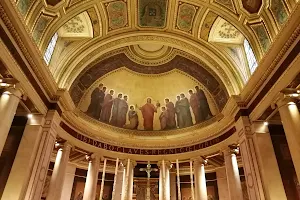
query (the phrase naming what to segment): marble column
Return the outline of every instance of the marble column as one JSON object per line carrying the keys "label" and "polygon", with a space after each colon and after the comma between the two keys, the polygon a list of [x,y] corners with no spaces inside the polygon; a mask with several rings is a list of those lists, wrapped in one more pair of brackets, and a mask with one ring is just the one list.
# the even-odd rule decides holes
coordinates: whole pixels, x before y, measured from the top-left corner
{"label": "marble column", "polygon": [[61,119],[57,111],[49,110],[45,118],[45,122],[43,126],[42,131],[41,138],[39,142],[38,151],[35,158],[35,162],[31,172],[31,174],[25,198],[24,200],[40,200],[42,193],[50,161],[51,156],[54,146],[59,126]]}
{"label": "marble column", "polygon": [[159,200],[163,200],[164,198],[163,182],[163,172],[162,168],[158,165],[159,169]]}
{"label": "marble column", "polygon": [[278,108],[285,133],[287,141],[291,155],[299,183],[300,181],[300,116],[299,111],[294,99],[285,97],[281,99],[277,102]]}
{"label": "marble column", "polygon": [[119,158],[117,158],[116,161],[115,169],[114,178],[113,187],[112,196],[112,200],[114,200],[115,196],[115,191],[117,182],[117,178],[119,169]]}
{"label": "marble column", "polygon": [[244,116],[241,116],[236,122],[236,128],[239,139],[240,149],[240,153],[242,158],[244,173],[245,171],[245,175],[249,200],[263,200],[265,199],[262,182],[261,175],[259,170],[258,161],[258,156],[255,149],[254,135],[251,129],[251,125],[248,117]]}
{"label": "marble column", "polygon": [[125,171],[125,176],[123,176],[124,179],[122,191],[122,195],[121,199],[124,200],[132,200],[133,194],[133,185],[134,169],[135,165],[136,167],[136,162],[130,159],[127,159]]}
{"label": "marble column", "polygon": [[226,173],[227,174],[228,188],[229,192],[230,200],[239,200],[243,199],[243,195],[240,178],[238,166],[236,152],[235,154],[234,149],[227,148],[227,149],[223,151],[225,163]]}
{"label": "marble column", "polygon": [[195,189],[194,184],[194,175],[193,166],[193,162],[194,161],[190,160],[190,176],[191,190],[191,194],[192,200],[195,200],[195,194],[194,187]]}
{"label": "marble column", "polygon": [[219,200],[230,200],[229,195],[228,187],[229,189],[227,178],[226,171],[225,167],[220,167],[222,168],[217,168],[216,170],[217,184],[218,188]]}
{"label": "marble column", "polygon": [[49,200],[57,200],[61,198],[62,191],[63,187],[64,180],[65,178],[66,170],[69,159],[70,152],[72,147],[70,143],[66,142],[63,145],[63,147],[59,147],[59,148],[57,152],[56,158],[52,174],[50,182],[48,194],[46,199]]}
{"label": "marble column", "polygon": [[84,191],[83,200],[94,200],[96,197],[96,191],[98,179],[99,168],[100,160],[100,156],[95,154],[93,154],[88,158],[89,160],[89,162],[87,176]]}
{"label": "marble column", "polygon": [[171,193],[170,178],[170,170],[172,167],[172,166],[171,162],[167,161],[166,163],[165,174],[165,200],[170,200]]}
{"label": "marble column", "polygon": [[103,196],[104,187],[105,181],[105,175],[106,171],[107,159],[105,158],[104,160],[102,172],[102,177],[101,182],[100,193],[99,200],[102,200]]}
{"label": "marble column", "polygon": [[170,170],[172,167],[172,166],[171,162],[163,160],[159,162],[158,161],[158,165],[160,169],[159,185],[160,183],[159,190],[159,199],[166,200],[170,200]]}
{"label": "marble column", "polygon": [[2,196],[3,199],[10,200],[20,200],[24,199],[31,173],[33,169],[39,146],[42,135],[42,126],[44,123],[44,117],[41,115],[33,115],[31,119],[28,119],[27,124],[24,130],[22,138],[12,167],[4,190]]}
{"label": "marble column", "polygon": [[121,164],[118,165],[117,174],[115,176],[113,192],[113,195],[112,200],[121,200],[122,188],[123,182],[124,166]]}
{"label": "marble column", "polygon": [[206,186],[205,169],[205,161],[201,158],[198,158],[194,159],[194,168],[195,186],[195,199],[198,200],[207,200],[207,190]]}
{"label": "marble column", "polygon": [[176,177],[177,179],[176,174],[176,173],[177,172],[173,171],[171,172],[170,173],[170,194],[171,200],[177,200],[176,189]]}
{"label": "marble column", "polygon": [[180,168],[178,159],[176,159],[176,168],[177,182],[177,188],[178,196],[178,200],[181,200],[181,194],[180,179],[180,171],[179,166]]}
{"label": "marble column", "polygon": [[0,124],[0,155],[1,155],[11,126],[21,97],[22,93],[18,89],[12,88],[8,88],[3,93],[0,98],[0,113],[1,117]]}
{"label": "marble column", "polygon": [[254,133],[254,137],[255,145],[257,152],[259,164],[259,168],[261,173],[265,194],[265,198],[269,200],[274,199],[286,200],[287,199],[284,188],[276,157],[271,138],[267,125],[262,122],[253,122],[252,125],[252,130]]}
{"label": "marble column", "polygon": [[71,199],[72,190],[75,176],[76,168],[76,166],[69,163],[66,169],[65,180],[64,178],[62,194],[60,200],[67,200]]}

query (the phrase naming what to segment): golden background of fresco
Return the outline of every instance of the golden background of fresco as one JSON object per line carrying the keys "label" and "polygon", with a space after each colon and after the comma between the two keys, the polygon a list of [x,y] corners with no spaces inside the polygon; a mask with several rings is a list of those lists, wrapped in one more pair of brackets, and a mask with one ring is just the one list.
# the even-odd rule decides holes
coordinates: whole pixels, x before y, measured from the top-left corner
{"label": "golden background of fresco", "polygon": [[[208,100],[212,114],[214,115],[218,112],[214,101],[211,96],[203,86],[199,82],[192,78],[188,75],[178,70],[173,70],[169,72],[161,74],[149,75],[140,74],[123,67],[108,74],[102,77],[95,82],[87,91],[83,96],[78,106],[79,109],[84,112],[86,111],[90,103],[92,91],[100,84],[98,83],[103,83],[106,88],[107,86],[106,95],[112,88],[115,92],[113,97],[116,98],[119,93],[121,93],[128,96],[128,105],[136,105],[141,106],[145,104],[148,97],[152,97],[152,103],[155,105],[158,101],[161,105],[161,107],[165,105],[164,99],[168,98],[175,104],[177,95],[184,93],[189,100],[190,96],[187,91],[194,88],[197,84],[204,90]],[[154,130],[160,130],[160,126],[159,117],[161,113],[161,109],[158,110],[154,117]],[[141,112],[138,109],[137,111],[139,119],[139,125],[138,129],[143,131],[143,120]],[[194,116],[192,110],[191,111],[194,123],[195,123]],[[126,124],[129,123],[128,118]]]}

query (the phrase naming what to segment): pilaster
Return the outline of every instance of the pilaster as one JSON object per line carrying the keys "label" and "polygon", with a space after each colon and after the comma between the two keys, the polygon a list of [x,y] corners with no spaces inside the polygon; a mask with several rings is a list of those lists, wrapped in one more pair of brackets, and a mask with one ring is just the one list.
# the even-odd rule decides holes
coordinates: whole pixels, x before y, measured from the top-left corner
{"label": "pilaster", "polygon": [[42,193],[47,172],[48,168],[50,162],[51,154],[53,150],[57,135],[59,126],[61,119],[58,113],[54,110],[49,110],[45,118],[45,122],[42,129],[42,133],[40,142],[35,162],[34,168],[33,168],[25,198],[25,200],[40,200]]}
{"label": "pilaster", "polygon": [[263,200],[265,199],[260,172],[258,162],[258,156],[255,149],[254,138],[253,133],[251,129],[251,125],[248,117],[244,116],[242,116],[237,120],[236,125],[237,132],[239,137],[240,151],[242,157],[244,172],[245,170],[245,175],[247,186],[248,195],[250,200]]}

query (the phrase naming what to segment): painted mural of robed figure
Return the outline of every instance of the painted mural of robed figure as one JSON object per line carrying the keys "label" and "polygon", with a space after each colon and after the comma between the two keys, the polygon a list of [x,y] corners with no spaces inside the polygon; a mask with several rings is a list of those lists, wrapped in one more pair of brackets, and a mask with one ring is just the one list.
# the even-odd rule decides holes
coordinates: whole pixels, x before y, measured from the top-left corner
{"label": "painted mural of robed figure", "polygon": [[109,122],[111,116],[111,112],[113,104],[113,100],[114,90],[110,90],[110,92],[105,96],[104,101],[102,107],[101,115],[100,116],[100,120],[106,123],[110,123]]}
{"label": "painted mural of robed figure", "polygon": [[199,115],[200,114],[199,111],[200,107],[199,100],[197,94],[192,91],[194,90],[189,90],[190,98],[190,105],[192,109],[193,113],[194,114],[196,123],[200,122]]}
{"label": "painted mural of robed figure", "polygon": [[207,99],[203,90],[200,89],[199,86],[197,86],[195,87],[197,96],[199,101],[199,122],[204,121],[212,117],[213,116],[210,109]]}
{"label": "painted mural of robed figure", "polygon": [[180,120],[178,125],[180,129],[181,128],[188,127],[193,125],[192,118],[190,110],[190,104],[188,100],[183,93],[179,95],[181,99],[180,99],[177,104],[178,110],[179,111],[178,113]]}
{"label": "painted mural of robed figure", "polygon": [[135,111],[134,106],[132,106],[131,104],[130,109],[128,113],[128,116],[129,124],[125,125],[124,128],[131,129],[137,129],[137,128],[139,124],[137,112]]}
{"label": "painted mural of robed figure", "polygon": [[161,130],[165,130],[167,127],[167,122],[169,115],[168,117],[168,113],[165,107],[162,107],[161,109],[162,111],[159,117],[161,128]]}
{"label": "painted mural of robed figure", "polygon": [[118,117],[118,121],[117,123],[119,127],[123,127],[126,123],[126,117],[128,110],[128,105],[127,100],[128,102],[128,96],[125,95],[121,101],[119,105],[119,112],[120,112]]}
{"label": "painted mural of robed figure", "polygon": [[168,115],[167,124],[167,128],[170,129],[176,128],[176,124],[175,115],[176,112],[175,107],[173,102],[171,102],[167,97],[165,100],[166,106],[166,110]]}
{"label": "painted mural of robed figure", "polygon": [[118,120],[120,113],[120,105],[122,100],[122,96],[124,96],[120,93],[117,98],[113,99],[113,104],[112,111],[111,115],[112,115],[110,122],[110,124],[115,125],[113,126],[118,126]]}
{"label": "painted mural of robed figure", "polygon": [[102,109],[102,104],[104,100],[105,92],[102,82],[98,87],[94,89],[91,95],[91,101],[89,106],[86,112],[88,115],[94,118],[99,120],[101,111]]}
{"label": "painted mural of robed figure", "polygon": [[139,108],[141,111],[143,116],[144,122],[144,130],[153,130],[153,125],[154,113],[157,113],[157,107],[154,106],[151,102],[151,98],[148,98],[146,104]]}

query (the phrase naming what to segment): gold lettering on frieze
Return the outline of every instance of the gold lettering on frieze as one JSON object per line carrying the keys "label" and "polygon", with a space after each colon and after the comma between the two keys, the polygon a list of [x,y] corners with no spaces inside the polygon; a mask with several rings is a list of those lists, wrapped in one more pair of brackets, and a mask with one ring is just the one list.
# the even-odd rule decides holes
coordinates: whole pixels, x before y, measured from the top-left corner
{"label": "gold lettering on frieze", "polygon": [[[134,148],[134,149],[130,148],[126,148],[117,146],[110,145],[93,139],[76,132],[71,134],[72,136],[81,141],[85,143],[90,144],[96,147],[112,151],[121,152],[130,154],[151,155],[164,155],[182,153],[194,151],[208,147],[216,144],[226,139],[230,136],[235,132],[235,126],[234,128],[226,133],[218,137],[211,140],[207,141],[194,145],[186,147],[177,148],[165,149],[138,149]],[[47,134],[47,131],[43,131],[46,132]]]}

